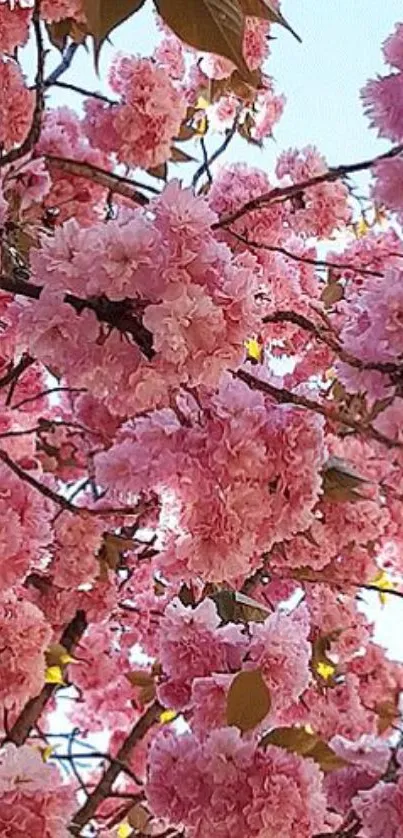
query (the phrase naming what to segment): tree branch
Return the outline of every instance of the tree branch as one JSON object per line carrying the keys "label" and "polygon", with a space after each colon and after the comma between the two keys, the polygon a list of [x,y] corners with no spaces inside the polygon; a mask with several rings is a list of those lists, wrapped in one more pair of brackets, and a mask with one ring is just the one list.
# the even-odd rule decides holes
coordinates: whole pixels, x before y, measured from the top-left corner
{"label": "tree branch", "polygon": [[45,55],[41,28],[40,13],[40,0],[36,0],[32,18],[32,20],[37,48],[37,67],[35,79],[35,105],[30,128],[26,137],[20,146],[11,150],[0,159],[0,168],[13,163],[30,152],[38,141],[41,127],[41,120],[44,107],[44,59]]}
{"label": "tree branch", "polygon": [[321,404],[304,396],[292,392],[286,389],[276,387],[268,382],[256,378],[249,373],[243,370],[239,370],[235,372],[231,371],[233,376],[240,379],[252,389],[259,390],[269,395],[277,402],[281,404],[292,404],[319,414],[323,416],[329,421],[339,423],[351,428],[362,436],[370,438],[384,445],[389,448],[403,448],[403,443],[393,441],[378,431],[371,425],[364,425],[360,422],[349,417],[327,404]]}
{"label": "tree branch", "polygon": [[239,121],[239,114],[237,114],[231,127],[226,132],[224,140],[216,150],[208,157],[205,145],[203,145],[204,139],[202,138],[203,163],[200,166],[196,171],[193,177],[192,182],[193,189],[196,189],[199,180],[206,172],[210,181],[211,175],[211,166],[225,151],[235,135]]}
{"label": "tree branch", "polygon": [[134,506],[120,507],[108,507],[95,509],[86,507],[80,507],[75,505],[64,496],[58,493],[38,480],[28,472],[23,469],[10,457],[6,451],[0,449],[0,459],[17,477],[57,505],[63,510],[78,515],[88,515],[96,517],[103,517],[119,515],[121,516],[132,515],[138,516],[147,510],[151,502],[140,503]]}
{"label": "tree branch", "polygon": [[72,61],[77,50],[80,44],[72,42],[67,48],[63,54],[62,59],[60,63],[50,75],[45,79],[44,84],[45,89],[55,84],[62,74],[67,71],[71,65]]}
{"label": "tree branch", "polygon": [[83,827],[94,817],[99,806],[110,794],[113,785],[122,770],[121,763],[126,763],[135,747],[144,737],[153,725],[156,723],[163,708],[158,702],[154,702],[137,721],[132,730],[119,750],[115,760],[110,764],[97,785],[85,803],[74,816],[70,829],[71,834],[79,836]]}
{"label": "tree branch", "polygon": [[314,187],[326,182],[332,182],[352,174],[370,169],[381,161],[391,159],[403,153],[403,143],[394,147],[387,152],[376,157],[353,164],[345,164],[331,168],[322,174],[314,176],[304,181],[284,187],[277,187],[247,202],[239,209],[225,215],[212,225],[212,229],[218,229],[226,226],[242,217],[249,212],[256,210],[264,206],[268,206],[302,194],[306,189]]}
{"label": "tree branch", "polygon": [[271,245],[250,240],[231,229],[225,231],[247,246],[256,249],[263,249],[272,252],[277,252],[294,261],[300,262],[320,268],[333,269],[341,271],[348,270],[365,275],[380,277],[384,276],[383,272],[368,269],[363,266],[355,266],[351,264],[332,262],[326,260],[322,260],[296,254],[281,246]]}
{"label": "tree branch", "polygon": [[136,186],[145,189],[159,196],[159,192],[155,187],[147,185],[126,177],[105,170],[93,164],[79,161],[72,159],[47,154],[43,156],[47,163],[64,172],[87,179],[100,185],[111,192],[119,194],[143,206],[148,205],[148,199],[141,193],[137,191]]}
{"label": "tree branch", "polygon": [[279,310],[270,315],[263,317],[262,322],[266,324],[271,323],[291,323],[314,335],[320,341],[324,343],[338,355],[341,360],[356,368],[363,370],[375,370],[393,376],[401,376],[403,372],[403,364],[397,364],[390,362],[366,362],[350,354],[339,342],[336,337],[322,328],[317,326],[304,316],[292,311],[283,311]]}
{"label": "tree branch", "polygon": [[[39,719],[48,702],[56,690],[58,685],[50,684],[45,684],[38,696],[28,701],[7,734],[5,741],[12,742],[20,747],[27,739],[31,730],[35,725]],[[87,627],[86,615],[83,610],[78,610],[72,620],[67,626],[62,635],[60,641],[61,645],[70,653],[72,653],[83,635]]]}
{"label": "tree branch", "polygon": [[95,98],[106,103],[110,105],[115,105],[120,103],[118,101],[114,101],[110,99],[106,96],[98,92],[89,91],[79,86],[72,83],[60,82],[57,79],[50,83],[54,86],[74,92],[87,97]]}
{"label": "tree branch", "polygon": [[[155,353],[152,347],[152,333],[142,324],[141,319],[130,311],[131,300],[110,301],[106,298],[99,297],[86,300],[67,293],[63,301],[73,307],[78,314],[87,309],[93,311],[100,322],[104,322],[120,331],[131,335],[144,356],[149,360],[153,358]],[[43,288],[19,277],[10,277],[3,275],[0,278],[0,289],[32,299],[39,299]]]}

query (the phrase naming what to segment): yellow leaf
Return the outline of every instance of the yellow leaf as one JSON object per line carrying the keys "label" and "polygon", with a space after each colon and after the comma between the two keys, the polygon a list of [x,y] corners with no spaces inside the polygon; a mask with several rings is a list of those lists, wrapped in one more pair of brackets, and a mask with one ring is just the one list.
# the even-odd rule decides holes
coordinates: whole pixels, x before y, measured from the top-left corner
{"label": "yellow leaf", "polygon": [[387,592],[393,590],[397,587],[395,583],[392,582],[385,571],[379,571],[375,576],[369,583],[374,585],[380,589],[379,596],[380,601],[383,606],[387,603]]}
{"label": "yellow leaf", "polygon": [[132,835],[133,831],[132,827],[127,823],[123,823],[118,827],[117,832],[117,838],[128,838]]}
{"label": "yellow leaf", "polygon": [[203,96],[199,96],[199,98],[198,98],[195,106],[196,110],[206,110],[209,106],[210,104],[208,100]]}
{"label": "yellow leaf", "polygon": [[62,670],[61,670],[60,666],[51,666],[46,669],[45,676],[45,683],[50,684],[61,685],[65,685],[63,678]]}
{"label": "yellow leaf", "polygon": [[325,680],[329,680],[334,674],[337,668],[332,664],[328,663],[324,661],[319,661],[316,667],[317,673]]}
{"label": "yellow leaf", "polygon": [[271,699],[270,692],[262,676],[261,671],[258,669],[241,671],[233,678],[227,697],[227,724],[236,726],[243,732],[254,729],[269,713],[271,706]]}
{"label": "yellow leaf", "polygon": [[353,224],[353,228],[355,235],[357,239],[361,238],[366,235],[370,228],[370,226],[365,218],[361,218],[358,222]]}
{"label": "yellow leaf", "polygon": [[54,750],[55,749],[51,746],[49,745],[41,749],[41,751],[42,761],[46,763],[52,754]]}
{"label": "yellow leaf", "polygon": [[160,723],[163,724],[167,724],[176,719],[178,714],[176,711],[172,710],[166,710],[161,713],[160,718]]}
{"label": "yellow leaf", "polygon": [[256,338],[252,338],[245,341],[245,347],[247,351],[247,355],[248,359],[256,362],[261,364],[263,357],[263,346]]}

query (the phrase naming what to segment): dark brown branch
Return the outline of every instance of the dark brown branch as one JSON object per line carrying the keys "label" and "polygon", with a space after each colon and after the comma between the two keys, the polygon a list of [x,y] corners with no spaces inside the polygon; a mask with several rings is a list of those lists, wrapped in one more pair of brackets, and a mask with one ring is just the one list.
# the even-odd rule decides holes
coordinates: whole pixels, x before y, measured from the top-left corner
{"label": "dark brown branch", "polygon": [[276,387],[268,382],[260,380],[244,370],[239,370],[236,372],[231,372],[233,376],[238,378],[248,385],[252,389],[256,389],[261,391],[272,397],[277,403],[284,404],[289,404],[306,409],[324,416],[328,421],[339,423],[351,428],[360,435],[374,440],[384,445],[389,448],[403,448],[403,443],[393,441],[378,431],[372,425],[364,424],[347,416],[330,405],[320,403],[286,389]]}
{"label": "dark brown branch", "polygon": [[239,114],[237,114],[231,127],[227,130],[223,141],[215,151],[208,157],[203,137],[202,140],[203,162],[193,175],[192,184],[193,188],[195,189],[200,178],[206,173],[210,182],[211,182],[211,166],[225,151],[227,149],[235,134],[239,123]]}
{"label": "dark brown branch", "polygon": [[85,803],[77,812],[70,827],[70,831],[74,836],[79,836],[83,827],[94,817],[99,806],[109,796],[115,781],[119,775],[122,769],[120,764],[128,761],[134,748],[144,737],[150,729],[157,721],[162,711],[162,707],[158,702],[154,702],[138,720],[118,752],[115,761],[110,764],[97,785]]}
{"label": "dark brown branch", "polygon": [[398,375],[403,373],[403,364],[397,364],[390,362],[365,362],[354,356],[344,349],[335,336],[321,327],[316,325],[304,316],[295,312],[286,310],[288,311],[277,311],[270,315],[266,315],[262,320],[263,323],[291,323],[314,335],[320,341],[324,343],[338,355],[341,360],[356,368],[363,370],[375,370],[385,374],[394,375]]}
{"label": "dark brown branch", "polygon": [[[25,706],[7,734],[6,740],[20,746],[25,742],[29,735],[31,730],[36,724],[49,701],[57,689],[57,685],[51,684],[45,684],[39,695],[27,702]],[[67,626],[62,635],[60,641],[61,645],[70,653],[74,652],[75,648],[81,639],[87,627],[87,623],[85,614],[82,610],[78,610],[72,620]]]}
{"label": "dark brown branch", "polygon": [[271,245],[250,240],[231,229],[226,231],[240,242],[251,248],[258,249],[263,249],[272,252],[277,252],[294,261],[300,262],[320,268],[332,269],[340,271],[348,270],[353,272],[371,276],[380,277],[384,275],[382,272],[368,269],[363,266],[355,266],[351,264],[334,262],[312,258],[304,255],[298,255],[281,246]]}
{"label": "dark brown branch", "polygon": [[44,81],[44,85],[45,89],[55,84],[58,79],[69,69],[73,60],[75,54],[80,44],[73,42],[68,45],[68,46],[63,54],[61,62],[50,74]]}
{"label": "dark brown branch", "polygon": [[40,0],[36,0],[32,17],[32,21],[34,30],[37,49],[37,67],[35,79],[35,104],[30,128],[27,135],[22,143],[19,147],[12,149],[0,159],[0,168],[12,163],[28,154],[33,149],[39,138],[41,127],[41,121],[44,108],[44,61],[45,57],[40,18]]}
{"label": "dark brown branch", "polygon": [[93,164],[47,154],[43,157],[50,165],[64,172],[90,180],[102,186],[110,191],[110,193],[117,193],[143,206],[148,205],[148,198],[138,191],[137,187],[147,190],[158,196],[159,192],[156,188],[103,169]]}
{"label": "dark brown branch", "polygon": [[77,85],[71,83],[61,82],[56,80],[51,83],[53,87],[54,86],[74,92],[87,97],[95,98],[106,103],[110,105],[115,105],[119,103],[110,99],[106,96],[98,92],[89,91]]}
{"label": "dark brown branch", "polygon": [[[149,360],[153,359],[154,353],[152,346],[152,333],[142,324],[141,319],[135,316],[130,310],[131,300],[110,301],[106,298],[83,299],[67,293],[63,301],[73,307],[78,315],[86,309],[94,312],[98,320],[131,336],[145,357]],[[2,276],[0,278],[0,289],[32,299],[39,299],[42,291],[42,287],[34,284],[25,279],[14,277]]]}
{"label": "dark brown branch", "polygon": [[376,157],[353,164],[345,164],[331,168],[322,174],[310,178],[304,181],[285,187],[277,187],[247,202],[236,210],[223,216],[219,221],[212,225],[212,230],[225,227],[242,217],[247,213],[275,203],[282,202],[290,198],[301,195],[307,189],[312,188],[326,182],[333,182],[352,174],[370,169],[379,162],[399,156],[403,151],[403,145],[401,144]]}
{"label": "dark brown branch", "polygon": [[10,457],[6,451],[0,449],[0,460],[20,479],[65,511],[78,515],[88,515],[100,517],[106,517],[110,515],[134,515],[138,516],[147,510],[152,502],[147,502],[133,506],[121,507],[108,507],[96,509],[76,506],[69,500],[38,480],[28,472],[23,469]]}
{"label": "dark brown branch", "polygon": [[0,380],[0,389],[16,382],[26,369],[34,363],[34,359],[27,354],[23,354],[19,362],[8,371]]}

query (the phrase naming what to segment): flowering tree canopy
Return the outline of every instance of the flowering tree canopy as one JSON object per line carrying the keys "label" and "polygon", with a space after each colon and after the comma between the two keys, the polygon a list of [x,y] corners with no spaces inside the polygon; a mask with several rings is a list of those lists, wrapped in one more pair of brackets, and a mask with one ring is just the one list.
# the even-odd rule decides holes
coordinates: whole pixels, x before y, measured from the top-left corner
{"label": "flowering tree canopy", "polygon": [[[281,151],[273,172],[226,161],[226,151],[235,135],[258,148],[270,137],[286,103],[270,77],[270,32],[279,23],[281,38],[295,35],[275,2],[259,0],[155,0],[153,9],[159,32],[153,55],[115,54],[100,93],[61,80],[79,52],[90,46],[97,66],[103,43],[120,23],[135,28],[141,0],[38,0],[33,4],[0,0],[0,834],[6,838],[66,838],[72,836],[182,838],[403,838],[403,740],[400,733],[403,669],[375,640],[375,628],[359,602],[364,589],[377,592],[383,602],[403,594],[403,24],[399,24],[383,46],[385,75],[362,83],[362,102],[371,127],[390,142],[390,150],[374,159],[331,167],[315,146]],[[50,107],[48,92],[66,86],[76,95],[77,108]],[[368,196],[357,200],[353,175],[367,169],[372,177]],[[34,84],[24,76],[21,62],[27,48],[36,57]]]}

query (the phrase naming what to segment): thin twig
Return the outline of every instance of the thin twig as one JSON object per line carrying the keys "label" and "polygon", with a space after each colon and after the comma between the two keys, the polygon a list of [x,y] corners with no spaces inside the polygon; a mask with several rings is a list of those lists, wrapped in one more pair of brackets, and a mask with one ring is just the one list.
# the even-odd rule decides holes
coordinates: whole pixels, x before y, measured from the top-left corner
{"label": "thin twig", "polygon": [[28,472],[23,469],[10,457],[6,451],[0,449],[0,460],[23,481],[64,510],[77,515],[87,515],[101,517],[115,516],[116,515],[124,516],[134,515],[139,516],[150,506],[146,501],[144,505],[138,504],[134,506],[120,507],[107,507],[103,509],[96,509],[85,507],[79,507],[75,505],[69,500],[41,482]]}
{"label": "thin twig", "polygon": [[63,54],[62,59],[60,63],[50,75],[45,79],[44,84],[45,89],[55,84],[62,74],[67,71],[70,67],[75,54],[77,50],[80,45],[78,43],[72,42],[67,48]]}
{"label": "thin twig", "polygon": [[19,362],[8,371],[0,380],[0,388],[5,387],[17,380],[18,380],[25,370],[34,363],[34,359],[30,356],[24,353],[21,358]]}
{"label": "thin twig", "polygon": [[364,425],[360,422],[349,417],[328,404],[321,404],[305,396],[299,395],[291,391],[284,388],[278,388],[268,382],[260,380],[244,370],[232,371],[233,376],[240,379],[252,389],[259,390],[269,395],[277,402],[281,404],[289,404],[306,409],[324,416],[329,421],[339,423],[351,428],[362,436],[370,438],[384,445],[389,448],[403,448],[403,443],[392,440],[384,435],[371,425]]}
{"label": "thin twig", "polygon": [[385,276],[382,272],[369,269],[362,266],[355,266],[351,264],[332,262],[326,260],[322,260],[296,254],[281,246],[265,244],[250,240],[229,228],[226,232],[247,246],[256,249],[263,249],[272,252],[277,252],[292,260],[314,266],[320,268],[333,269],[342,271],[347,270],[364,275],[379,277]]}
{"label": "thin twig", "polygon": [[120,766],[121,763],[126,763],[135,747],[144,737],[150,729],[157,721],[163,708],[158,702],[154,702],[139,719],[119,750],[116,759],[107,769],[86,802],[78,811],[73,818],[70,828],[70,832],[75,836],[79,836],[83,827],[93,818],[100,804],[109,796],[113,785],[122,770]]}
{"label": "thin twig", "polygon": [[32,21],[34,30],[37,50],[37,67],[35,79],[35,104],[30,128],[26,137],[20,146],[10,150],[7,154],[0,158],[0,168],[12,163],[28,154],[34,147],[38,140],[40,135],[42,114],[44,109],[44,66],[45,56],[41,26],[40,13],[40,0],[36,0],[32,17]]}
{"label": "thin twig", "polygon": [[77,93],[81,95],[97,99],[106,103],[110,105],[115,105],[119,104],[118,102],[110,99],[106,96],[98,92],[89,91],[75,84],[57,81],[53,81],[51,86],[53,86],[72,91]]}
{"label": "thin twig", "polygon": [[341,360],[356,368],[363,370],[375,370],[385,374],[394,375],[401,375],[403,371],[403,363],[397,364],[390,362],[365,362],[349,353],[338,341],[336,337],[327,331],[311,322],[308,318],[296,312],[286,310],[284,311],[277,311],[272,314],[263,317],[262,322],[266,324],[271,323],[291,323],[314,335],[320,341],[324,343],[338,355]]}
{"label": "thin twig", "polygon": [[330,168],[322,174],[314,176],[304,181],[284,187],[276,187],[268,192],[250,200],[236,210],[224,215],[212,225],[212,229],[218,229],[227,226],[242,217],[248,212],[283,201],[302,194],[306,189],[315,187],[323,183],[336,181],[352,174],[370,169],[378,163],[401,155],[403,151],[403,143],[394,147],[387,152],[376,157],[353,164],[343,164],[337,167]]}
{"label": "thin twig", "polygon": [[[36,394],[32,396],[28,397],[13,405],[12,404],[12,409],[17,410],[29,403],[31,403],[37,400],[59,392],[82,393],[88,392],[86,388],[77,388],[65,386],[55,386],[57,387],[50,388],[46,390],[43,390]],[[0,387],[1,385],[1,378],[0,380]]]}
{"label": "thin twig", "polygon": [[226,133],[223,141],[217,149],[212,153],[210,157],[207,156],[206,150],[202,142],[202,149],[204,158],[203,162],[196,171],[193,177],[192,182],[193,189],[196,189],[199,180],[205,172],[211,179],[211,166],[225,151],[229,145],[235,134],[238,126],[239,118],[239,114],[237,114],[231,127]]}
{"label": "thin twig", "polygon": [[43,157],[48,164],[64,172],[87,179],[100,185],[107,189],[112,193],[117,193],[131,200],[135,203],[145,206],[148,204],[148,198],[137,190],[139,188],[144,189],[155,195],[160,195],[159,190],[154,187],[103,169],[93,164],[79,161],[54,155],[47,154]]}

